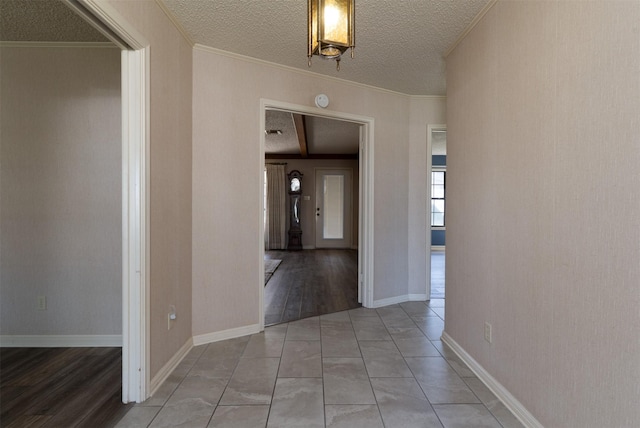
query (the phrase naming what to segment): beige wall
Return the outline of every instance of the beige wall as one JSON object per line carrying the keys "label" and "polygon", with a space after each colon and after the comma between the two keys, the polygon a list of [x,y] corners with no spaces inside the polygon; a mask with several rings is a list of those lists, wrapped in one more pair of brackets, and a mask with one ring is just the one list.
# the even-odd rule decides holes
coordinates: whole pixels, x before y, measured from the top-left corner
{"label": "beige wall", "polygon": [[[151,362],[150,375],[154,376],[192,336],[191,277],[191,192],[192,94],[192,48],[154,1],[109,1],[117,10],[150,44],[150,235],[150,280]],[[176,306],[177,319],[172,330],[167,330],[167,316],[170,304]]]}
{"label": "beige wall", "polygon": [[[194,336],[258,323],[260,251],[262,240],[260,233],[261,164],[259,140],[260,98],[311,107],[316,93],[326,93],[330,98],[333,111],[373,117],[375,121],[375,203],[374,300],[408,295],[408,200],[413,188],[409,189],[410,97],[266,64],[221,55],[202,48],[194,50],[193,231],[193,280]],[[418,114],[416,119],[425,130],[423,143],[426,144],[426,125],[430,120]],[[435,106],[434,110],[442,111],[443,107]]]}
{"label": "beige wall", "polygon": [[[294,170],[298,170],[303,174],[302,185],[302,195],[311,197],[309,201],[302,200],[300,207],[303,249],[315,249],[316,195],[315,170],[319,168],[331,169],[332,168],[343,168],[352,170],[352,206],[351,247],[355,249],[358,245],[358,212],[359,183],[358,172],[359,164],[358,160],[331,160],[309,159],[293,159],[279,160],[269,159],[265,163],[276,162],[286,163],[285,170],[287,174]],[[289,202],[287,199],[287,214],[289,211]],[[287,218],[287,231],[289,228],[289,218]]]}
{"label": "beige wall", "polygon": [[[118,335],[122,334],[121,156],[120,51],[116,48],[67,48],[1,47],[0,52],[1,115],[0,134],[0,233],[1,238],[0,281],[1,306],[0,333],[4,335]],[[37,311],[37,298],[46,295],[47,307],[45,311]]]}
{"label": "beige wall", "polygon": [[[447,65],[448,179],[446,332],[504,386],[546,427],[632,427],[640,422],[640,287],[640,60],[640,2],[498,2],[448,58]],[[494,342],[490,345],[483,340],[483,322],[492,322]]]}
{"label": "beige wall", "polygon": [[439,125],[446,124],[446,97],[432,96],[411,97],[410,106],[408,180],[409,197],[407,213],[409,230],[408,239],[408,255],[409,259],[408,282],[408,293],[416,297],[426,294],[426,283],[430,275],[430,245],[427,241],[430,231],[430,203],[427,185],[427,129],[428,125]]}

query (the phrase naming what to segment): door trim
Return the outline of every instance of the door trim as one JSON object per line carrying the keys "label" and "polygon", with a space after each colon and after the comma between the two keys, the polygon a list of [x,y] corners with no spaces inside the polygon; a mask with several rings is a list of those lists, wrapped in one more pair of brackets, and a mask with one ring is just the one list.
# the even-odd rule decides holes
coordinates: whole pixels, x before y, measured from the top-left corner
{"label": "door trim", "polygon": [[122,304],[122,402],[142,402],[148,397],[150,381],[150,327],[149,300],[150,290],[149,279],[150,266],[149,251],[150,245],[149,220],[150,208],[149,204],[150,180],[148,164],[150,157],[150,62],[149,43],[114,7],[104,1],[92,0],[65,0],[66,4],[75,11],[86,21],[122,49],[121,57],[122,87]]}
{"label": "door trim", "polygon": [[[374,133],[375,123],[374,118],[350,113],[329,111],[322,109],[262,98],[260,102],[259,117],[259,131],[260,150],[259,163],[256,167],[260,178],[258,197],[260,201],[260,209],[257,215],[259,223],[260,237],[264,236],[264,224],[263,220],[264,200],[263,191],[264,187],[265,137],[265,111],[270,110],[276,110],[321,117],[349,121],[360,125],[359,184],[359,216],[358,226],[359,230],[358,239],[359,244],[358,269],[358,291],[361,302],[364,307],[373,307],[374,273],[373,263],[374,259]],[[258,307],[260,330],[264,330],[264,243],[260,239],[257,256],[260,268],[258,286],[259,292]]]}
{"label": "door trim", "polygon": [[427,189],[426,212],[427,216],[426,223],[426,262],[425,266],[427,267],[426,278],[426,299],[430,301],[431,291],[431,212],[431,173],[433,168],[432,161],[432,132],[436,130],[446,130],[447,128],[445,124],[431,124],[427,126],[427,156],[426,181]]}

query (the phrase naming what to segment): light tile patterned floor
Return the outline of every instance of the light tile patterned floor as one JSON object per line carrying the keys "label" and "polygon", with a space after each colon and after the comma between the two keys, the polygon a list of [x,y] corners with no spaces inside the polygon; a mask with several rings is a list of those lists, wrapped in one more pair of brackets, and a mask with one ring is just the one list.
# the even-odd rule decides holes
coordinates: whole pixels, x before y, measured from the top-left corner
{"label": "light tile patterned floor", "polygon": [[197,347],[192,350],[152,398],[132,408],[119,423],[117,427],[346,427],[350,428],[397,427],[405,428],[416,427],[522,427],[519,422],[450,349],[439,340],[443,328],[444,300],[434,299],[429,302],[409,302],[377,309],[361,308],[269,327],[262,333]]}

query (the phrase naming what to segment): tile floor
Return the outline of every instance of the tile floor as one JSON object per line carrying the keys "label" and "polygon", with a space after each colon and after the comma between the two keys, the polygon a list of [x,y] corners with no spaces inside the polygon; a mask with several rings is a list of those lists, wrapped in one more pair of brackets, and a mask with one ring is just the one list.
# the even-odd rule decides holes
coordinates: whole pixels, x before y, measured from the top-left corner
{"label": "tile floor", "polygon": [[130,409],[117,427],[351,427],[406,427],[522,427],[519,422],[440,339],[444,323],[444,299],[433,299],[429,302],[411,302],[375,309],[360,308],[268,327],[263,333],[194,347],[152,398]]}

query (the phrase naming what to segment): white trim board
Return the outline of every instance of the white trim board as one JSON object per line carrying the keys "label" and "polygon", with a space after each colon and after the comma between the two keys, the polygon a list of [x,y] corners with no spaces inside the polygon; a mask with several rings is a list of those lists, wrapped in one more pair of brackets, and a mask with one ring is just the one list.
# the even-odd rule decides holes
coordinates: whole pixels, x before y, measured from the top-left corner
{"label": "white trim board", "polygon": [[226,330],[218,332],[210,333],[194,336],[193,339],[194,346],[202,345],[220,341],[235,338],[253,334],[261,332],[261,327],[259,323]]}
{"label": "white trim board", "polygon": [[446,124],[428,124],[427,126],[426,155],[426,169],[425,174],[426,181],[427,197],[425,203],[426,216],[425,223],[427,227],[425,229],[426,247],[430,251],[426,251],[425,258],[426,275],[425,288],[425,294],[430,297],[431,293],[431,255],[432,243],[431,239],[432,235],[431,216],[431,200],[432,196],[431,191],[431,181],[433,165],[432,166],[433,150],[432,135],[434,131],[446,131]]}
{"label": "white trim board", "polygon": [[[374,245],[374,145],[375,140],[374,136],[375,122],[374,118],[350,113],[327,110],[268,99],[260,99],[259,129],[264,129],[265,123],[265,111],[270,110],[283,111],[352,122],[360,125],[359,189],[358,249],[359,301],[366,307],[373,307],[374,275],[373,267]],[[264,236],[263,203],[264,176],[262,172],[264,168],[265,136],[264,132],[260,132],[259,139],[260,143],[259,170],[260,181],[258,185],[260,202],[260,210],[256,213],[259,226],[260,236]],[[260,321],[260,331],[264,330],[264,244],[260,242],[258,255],[257,259],[260,267],[258,312]]]}
{"label": "white trim board", "polygon": [[0,338],[0,347],[23,347],[27,348],[58,347],[122,347],[122,335],[2,335]]}
{"label": "white trim board", "polygon": [[408,294],[382,299],[373,301],[373,305],[372,308],[378,308],[395,304],[407,302],[412,301],[425,301],[430,300],[426,294]]}
{"label": "white trim board", "polygon": [[456,355],[462,359],[462,360],[491,391],[514,415],[525,427],[532,428],[543,428],[543,426],[513,395],[488,372],[468,353],[450,336],[444,331],[440,339],[453,350]]}
{"label": "white trim board", "polygon": [[150,156],[150,52],[148,41],[109,3],[98,0],[64,0],[65,4],[73,9],[91,25],[122,49],[121,60],[122,82],[122,249],[123,264],[122,293],[123,300],[122,309],[123,322],[122,327],[122,399],[123,403],[144,401],[148,396],[150,381],[150,314],[148,310],[150,294],[150,260],[148,256],[150,245],[150,203],[149,199],[150,187],[148,160]]}
{"label": "white trim board", "polygon": [[157,373],[150,382],[149,390],[150,392],[149,396],[152,396],[169,376],[176,368],[193,347],[193,339],[189,338],[185,343]]}

